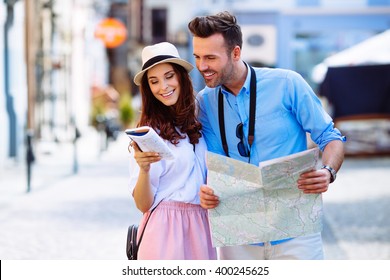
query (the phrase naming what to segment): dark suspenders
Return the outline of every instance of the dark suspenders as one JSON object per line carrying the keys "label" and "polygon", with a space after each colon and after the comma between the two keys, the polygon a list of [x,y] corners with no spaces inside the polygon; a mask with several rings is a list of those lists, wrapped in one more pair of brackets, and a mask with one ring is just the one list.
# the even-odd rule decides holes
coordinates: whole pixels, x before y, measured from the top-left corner
{"label": "dark suspenders", "polygon": [[[248,135],[249,151],[250,153],[251,146],[254,140],[255,115],[256,107],[256,74],[253,68],[248,65],[251,71],[250,90],[250,108],[249,112],[250,116],[249,121],[249,131]],[[220,132],[222,143],[225,154],[229,157],[228,147],[226,139],[225,125],[224,116],[224,102],[221,87],[219,91],[218,102],[218,113]]]}

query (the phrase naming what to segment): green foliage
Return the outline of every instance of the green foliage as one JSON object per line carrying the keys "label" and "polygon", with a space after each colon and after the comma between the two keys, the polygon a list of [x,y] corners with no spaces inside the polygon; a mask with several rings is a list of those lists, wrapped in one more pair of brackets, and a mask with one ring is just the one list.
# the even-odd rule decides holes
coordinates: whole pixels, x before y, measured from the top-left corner
{"label": "green foliage", "polygon": [[121,122],[123,127],[128,127],[134,121],[135,115],[134,108],[133,110],[131,96],[129,93],[123,93],[120,98],[119,105],[119,118]]}
{"label": "green foliage", "polygon": [[100,101],[97,101],[92,103],[91,117],[91,121],[93,126],[96,127],[98,126],[98,119],[103,118],[106,112],[106,111],[104,102]]}

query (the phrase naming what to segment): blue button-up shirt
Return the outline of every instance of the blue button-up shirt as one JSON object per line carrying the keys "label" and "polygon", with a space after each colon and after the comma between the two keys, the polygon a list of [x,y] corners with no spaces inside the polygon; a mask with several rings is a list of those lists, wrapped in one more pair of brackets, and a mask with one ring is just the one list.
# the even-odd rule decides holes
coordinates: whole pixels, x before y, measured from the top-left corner
{"label": "blue button-up shirt", "polygon": [[[323,108],[319,99],[303,78],[297,73],[289,70],[265,68],[255,68],[257,82],[255,132],[254,142],[250,150],[250,163],[257,165],[263,161],[296,153],[307,149],[307,132],[313,140],[322,151],[328,142],[335,140],[345,141],[339,130],[335,128],[332,119]],[[240,123],[244,124],[245,145],[249,146],[247,140],[249,124],[250,81],[251,71],[248,72],[245,83],[238,95],[235,96],[222,88],[224,96],[224,111],[226,136],[230,157],[243,161],[248,162],[248,158],[240,156],[237,146],[240,139],[236,137],[236,126]],[[218,118],[218,97],[220,86],[215,88],[206,87],[198,93],[199,107],[199,119],[203,126],[203,132],[209,151],[224,155],[220,133]]]}
{"label": "blue button-up shirt", "polygon": [[[338,129],[334,128],[333,121],[323,108],[321,102],[307,83],[298,73],[289,70],[262,68],[255,68],[257,87],[256,102],[255,135],[250,151],[250,163],[256,165],[263,161],[293,154],[307,149],[307,132],[318,147],[323,151],[328,142],[335,140],[345,141]],[[226,136],[230,157],[243,161],[248,162],[248,158],[240,155],[236,147],[240,139],[236,137],[236,128],[239,123],[244,123],[245,145],[249,146],[247,140],[249,125],[250,81],[251,72],[249,70],[244,85],[237,96],[227,92],[222,86],[222,92],[224,96],[224,112]],[[218,113],[218,94],[221,86],[214,88],[205,88],[198,93],[199,107],[199,119],[203,126],[203,132],[209,151],[219,154],[224,155],[219,126]],[[271,241],[272,246],[291,239]],[[263,246],[264,243],[252,244]]]}

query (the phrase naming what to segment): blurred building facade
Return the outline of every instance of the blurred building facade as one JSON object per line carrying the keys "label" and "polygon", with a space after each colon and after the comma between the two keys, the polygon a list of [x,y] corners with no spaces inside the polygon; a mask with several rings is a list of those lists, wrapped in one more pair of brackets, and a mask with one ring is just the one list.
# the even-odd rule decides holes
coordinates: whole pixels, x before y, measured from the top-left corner
{"label": "blurred building facade", "polygon": [[[187,29],[187,22],[197,15],[211,14],[225,10],[230,11],[236,15],[243,31],[243,59],[255,65],[260,65],[293,69],[299,72],[315,90],[317,86],[311,78],[311,72],[314,66],[331,54],[338,52],[390,28],[390,0],[278,0],[274,1],[260,0],[187,0],[180,1],[163,0],[132,0],[132,6],[130,23],[131,33],[131,44],[134,48],[129,51],[129,67],[132,73],[140,68],[139,51],[143,45],[165,40],[173,42],[178,46],[181,53],[186,59],[193,60],[190,39]],[[194,70],[193,76],[196,90],[203,87],[202,80]]]}
{"label": "blurred building facade", "polygon": [[0,57],[0,122],[5,125],[0,126],[0,174],[3,166],[24,163],[26,152],[26,135],[33,135],[33,144],[40,142],[51,142],[72,141],[75,136],[76,127],[81,129],[89,125],[90,86],[94,79],[104,82],[106,69],[105,48],[101,43],[93,38],[93,30],[99,17],[98,12],[98,7],[94,7],[94,1],[90,0],[58,1],[54,0],[6,0],[0,4],[0,32],[1,36],[0,45],[1,52]]}
{"label": "blurred building facade", "polygon": [[[183,58],[193,61],[190,36],[186,25],[194,16],[215,13],[227,9],[236,15],[244,33],[243,59],[253,64],[293,69],[302,74],[315,89],[315,85],[310,78],[310,72],[314,66],[330,55],[390,28],[390,0],[384,0],[230,0],[94,0],[5,0],[0,3],[0,101],[0,172],[9,161],[23,163],[25,158],[26,136],[30,132],[36,141],[71,141],[76,127],[81,130],[90,125],[91,87],[112,84],[116,90],[136,95],[137,89],[132,82],[132,76],[141,68],[140,51],[144,45],[167,40],[177,45]],[[94,37],[95,26],[106,17],[122,19],[127,28],[128,38],[124,44],[114,49],[107,49],[102,42]],[[196,89],[203,88],[203,82],[196,70],[192,73]]]}

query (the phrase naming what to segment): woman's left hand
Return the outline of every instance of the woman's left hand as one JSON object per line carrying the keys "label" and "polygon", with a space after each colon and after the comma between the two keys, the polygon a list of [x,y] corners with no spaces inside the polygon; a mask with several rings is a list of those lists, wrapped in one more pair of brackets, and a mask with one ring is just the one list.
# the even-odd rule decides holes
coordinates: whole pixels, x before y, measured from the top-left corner
{"label": "woman's left hand", "polygon": [[155,162],[157,162],[161,160],[161,158],[159,154],[154,152],[142,152],[137,143],[133,141],[130,145],[131,145],[134,151],[134,157],[141,170],[144,172],[149,172],[150,168],[150,165]]}

